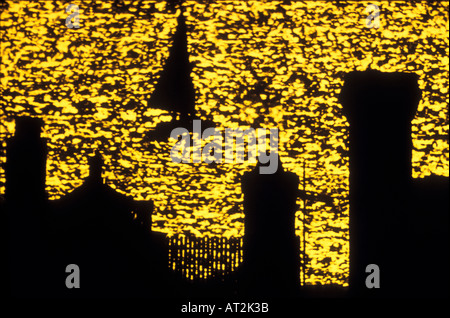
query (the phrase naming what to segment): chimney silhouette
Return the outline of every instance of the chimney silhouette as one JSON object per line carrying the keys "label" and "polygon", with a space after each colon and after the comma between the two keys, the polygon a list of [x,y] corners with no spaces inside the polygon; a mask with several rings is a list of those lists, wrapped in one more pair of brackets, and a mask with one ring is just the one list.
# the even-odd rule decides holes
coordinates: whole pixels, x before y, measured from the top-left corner
{"label": "chimney silhouette", "polygon": [[260,163],[250,172],[243,173],[242,182],[242,191],[244,195],[245,231],[243,245],[243,261],[240,271],[240,288],[245,295],[272,297],[292,295],[296,292],[300,284],[300,260],[299,255],[300,249],[299,240],[295,233],[295,224],[296,200],[298,192],[299,180],[298,176],[293,173],[284,171],[281,162],[278,156],[278,170],[273,174],[259,174]]}
{"label": "chimney silhouette", "polygon": [[9,282],[12,295],[29,297],[38,294],[43,296],[46,292],[45,286],[47,277],[46,260],[47,253],[44,226],[47,215],[46,205],[47,197],[45,190],[46,160],[46,141],[40,137],[43,121],[37,118],[25,117],[20,117],[16,119],[15,135],[7,141],[5,172],[6,181],[5,198],[5,204],[8,227],[9,263]]}
{"label": "chimney silhouette", "polygon": [[[30,204],[30,200],[42,202],[46,199],[45,185],[46,167],[46,158],[47,154],[46,145],[46,140],[40,137],[41,130],[43,126],[43,119],[27,117],[18,117],[16,121],[15,135],[7,141],[5,173],[6,180],[5,201],[20,203],[19,202]],[[27,197],[29,202],[24,202],[23,197]]]}
{"label": "chimney silhouette", "polygon": [[[350,123],[350,287],[356,296],[381,294],[386,295],[398,289],[402,272],[397,272],[399,260],[398,256],[405,247],[397,238],[413,238],[406,228],[407,220],[411,218],[411,202],[412,167],[411,162],[412,154],[411,121],[414,117],[421,95],[418,85],[418,76],[414,74],[396,73],[384,73],[372,70],[361,72],[352,72],[346,75],[340,98],[346,116]],[[368,264],[376,264],[380,267],[381,289],[367,289],[365,281],[368,274],[365,270]]]}
{"label": "chimney silhouette", "polygon": [[102,172],[104,163],[101,154],[97,152],[94,156],[89,158],[88,160],[89,166],[89,177],[88,177],[91,182],[94,182],[99,184],[103,184]]}

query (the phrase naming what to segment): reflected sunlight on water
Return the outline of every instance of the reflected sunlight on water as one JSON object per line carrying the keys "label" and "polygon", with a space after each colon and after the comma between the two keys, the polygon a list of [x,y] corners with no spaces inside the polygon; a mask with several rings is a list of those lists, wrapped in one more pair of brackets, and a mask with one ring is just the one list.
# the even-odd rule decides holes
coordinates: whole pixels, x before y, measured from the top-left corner
{"label": "reflected sunlight on water", "polygon": [[[284,167],[300,176],[301,185],[308,193],[326,196],[330,201],[317,200],[305,203],[299,198],[296,227],[299,237],[306,229],[307,284],[330,284],[348,285],[349,255],[348,157],[347,146],[348,124],[337,98],[343,84],[343,75],[350,71],[370,68],[388,72],[400,71],[418,73],[423,94],[416,117],[412,123],[413,153],[413,176],[418,178],[433,174],[448,176],[448,74],[449,68],[448,1],[438,2],[432,7],[425,3],[374,1],[336,3],[316,1],[297,2],[221,1],[217,3],[185,1],[190,57],[195,69],[191,75],[196,91],[196,110],[201,119],[213,121],[221,128],[255,126],[280,129],[280,154]],[[71,1],[80,7],[80,29],[67,29],[64,23],[66,1],[8,2],[8,8],[2,12],[2,47],[0,129],[0,144],[14,133],[14,115],[40,116],[45,122],[44,136],[48,138],[47,189],[51,199],[59,198],[81,185],[88,172],[87,158],[97,147],[102,147],[106,166],[104,176],[110,186],[139,200],[153,200],[155,204],[153,229],[173,235],[187,233],[197,236],[242,237],[244,230],[240,176],[254,166],[249,164],[175,164],[169,157],[174,140],[148,140],[145,133],[152,130],[160,123],[173,121],[173,117],[168,111],[153,109],[147,103],[166,59],[176,26],[177,12],[168,12],[165,2],[127,1],[129,8],[116,13],[111,2],[94,2]],[[381,7],[381,26],[377,29],[365,28],[366,7],[371,2]],[[4,153],[1,153],[0,193],[4,193]]]}

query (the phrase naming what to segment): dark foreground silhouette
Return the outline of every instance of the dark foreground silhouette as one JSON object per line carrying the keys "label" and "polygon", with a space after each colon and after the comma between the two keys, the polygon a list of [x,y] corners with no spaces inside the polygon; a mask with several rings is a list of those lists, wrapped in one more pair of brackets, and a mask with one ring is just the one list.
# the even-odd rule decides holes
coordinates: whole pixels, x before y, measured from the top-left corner
{"label": "dark foreground silhouette", "polygon": [[[151,231],[151,214],[153,207],[152,202],[138,202],[116,192],[104,183],[101,176],[102,166],[101,156],[97,155],[90,160],[90,174],[83,185],[61,199],[49,202],[46,197],[45,188],[46,154],[46,141],[40,138],[41,121],[33,118],[18,118],[15,137],[8,141],[6,170],[7,184],[5,208],[9,229],[9,285],[13,296],[36,297],[117,297],[140,296],[167,297],[174,290],[172,284],[176,278],[167,267],[165,237]],[[76,264],[80,269],[80,289],[67,289],[65,282],[70,273],[66,273],[65,268],[70,264]]]}
{"label": "dark foreground silhouette", "polygon": [[[167,257],[168,249],[165,236],[151,231],[153,202],[139,202],[110,188],[102,178],[102,161],[100,152],[90,160],[90,174],[83,185],[57,201],[49,201],[45,190],[47,143],[40,135],[43,121],[35,118],[17,118],[15,136],[7,141],[5,173],[6,185],[5,198],[0,200],[5,255],[7,292],[14,297],[139,297],[165,298],[194,296],[239,297],[314,297],[337,296],[362,297],[412,297],[449,296],[449,178],[434,176],[413,180],[411,176],[411,123],[421,96],[415,74],[385,73],[370,70],[347,74],[340,98],[350,126],[350,290],[328,286],[300,287],[300,248],[294,225],[297,198],[315,197],[298,190],[299,180],[297,176],[282,169],[282,164],[274,175],[258,175],[258,167],[241,177],[244,197],[245,233],[243,240],[243,262],[234,272],[202,281],[190,281],[168,267]],[[161,123],[143,139],[149,145],[156,140],[168,140],[171,130],[178,127],[190,129],[195,118],[195,90],[191,76],[192,66],[189,60],[186,23],[181,0],[168,2],[170,10],[181,9],[174,40],[152,96],[148,100],[149,107],[168,110],[174,119],[168,123]],[[80,267],[80,289],[66,288],[66,268],[71,263]],[[366,267],[374,263],[380,268],[380,288],[368,289]],[[95,106],[86,100],[78,104],[80,112],[92,112]],[[265,91],[268,82],[260,81],[254,90],[254,99]],[[123,12],[129,7],[120,1],[115,1],[114,7]],[[215,243],[207,247],[223,254],[226,249],[214,247]],[[214,123],[203,120],[203,128],[214,127]],[[297,74],[309,86],[307,75]],[[280,101],[277,95],[272,101]]]}
{"label": "dark foreground silhouette", "polygon": [[300,247],[299,240],[295,233],[295,213],[297,209],[296,199],[298,195],[299,177],[293,173],[284,171],[281,162],[279,161],[277,172],[273,174],[259,174],[259,165],[252,171],[244,174],[242,178],[242,191],[244,195],[245,230],[243,246],[243,262],[239,272],[239,280],[242,284],[242,292],[248,295],[269,296],[276,297],[292,295],[298,292],[300,281],[300,264],[299,251]]}
{"label": "dark foreground silhouette", "polygon": [[[354,72],[347,74],[340,98],[350,125],[350,286],[352,290],[352,296],[371,297],[406,297],[443,296],[448,293],[449,231],[449,185],[448,178],[435,176],[413,180],[411,161],[412,154],[411,123],[421,97],[416,75],[400,73],[384,73],[370,70],[363,72]],[[365,270],[368,264],[377,264],[380,270],[380,289],[366,289],[365,279],[369,275]]]}
{"label": "dark foreground silhouette", "polygon": [[[168,267],[166,238],[162,235],[151,231],[152,202],[139,202],[115,191],[105,184],[101,175],[103,162],[99,153],[90,160],[90,174],[83,185],[59,200],[49,202],[45,190],[46,158],[46,141],[40,137],[42,120],[31,118],[17,118],[15,136],[7,141],[6,181],[5,202],[0,202],[7,226],[8,284],[10,294],[16,297],[185,297],[189,296],[288,297],[344,296],[359,297],[399,297],[448,296],[448,187],[448,178],[433,176],[418,180],[411,179],[411,122],[420,98],[416,77],[412,74],[368,72],[349,73],[340,97],[350,123],[350,293],[330,286],[300,288],[300,247],[295,232],[296,197],[303,195],[299,189],[299,177],[284,170],[280,161],[278,171],[272,175],[260,175],[258,167],[241,177],[244,197],[245,231],[243,242],[243,262],[232,274],[203,281],[188,281]],[[381,289],[367,289],[365,267],[374,263],[380,267]],[[65,282],[68,275],[65,270],[70,263],[80,267],[80,289],[67,288]]]}

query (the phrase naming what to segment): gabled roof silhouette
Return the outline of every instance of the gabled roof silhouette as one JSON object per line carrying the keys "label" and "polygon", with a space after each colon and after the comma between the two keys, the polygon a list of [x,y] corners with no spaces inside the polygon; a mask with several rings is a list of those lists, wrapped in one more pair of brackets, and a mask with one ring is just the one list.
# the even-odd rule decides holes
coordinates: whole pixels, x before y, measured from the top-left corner
{"label": "gabled roof silhouette", "polygon": [[109,186],[103,182],[102,174],[103,160],[98,152],[95,156],[89,159],[90,169],[90,175],[81,186],[58,201],[56,205],[61,207],[71,220],[71,225],[79,225],[86,223],[98,222],[102,224],[110,224],[116,221],[118,226],[126,226],[126,223],[134,224],[139,223],[150,232],[151,216],[153,206],[153,202],[142,202],[136,201],[132,198],[117,192]]}

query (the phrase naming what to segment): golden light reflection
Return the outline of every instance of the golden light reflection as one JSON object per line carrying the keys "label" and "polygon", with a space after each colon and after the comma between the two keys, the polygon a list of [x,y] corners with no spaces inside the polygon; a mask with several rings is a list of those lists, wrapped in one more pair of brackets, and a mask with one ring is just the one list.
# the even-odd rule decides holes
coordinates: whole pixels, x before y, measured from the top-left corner
{"label": "golden light reflection", "polygon": [[[349,127],[337,99],[343,84],[343,75],[350,71],[371,68],[386,72],[413,72],[419,75],[422,99],[412,124],[413,156],[413,177],[420,178],[433,174],[449,176],[448,115],[449,32],[448,15],[449,1],[442,1],[432,6],[426,2],[376,1],[347,2],[297,1],[286,4],[282,1],[221,1],[216,3],[185,1],[190,61],[195,65],[192,76],[196,92],[196,111],[202,119],[214,121],[223,128],[234,128],[255,123],[264,128],[278,127],[280,131],[280,154],[285,168],[299,175],[305,191],[330,197],[334,204],[318,201],[305,203],[299,199],[296,228],[300,238],[305,229],[301,220],[307,218],[306,250],[309,260],[304,281],[308,284],[348,284],[349,252],[348,216],[348,164],[346,140]],[[155,205],[153,229],[171,234],[190,233],[199,236],[241,237],[244,232],[240,176],[254,166],[249,164],[175,164],[168,157],[175,140],[147,141],[144,135],[162,122],[170,122],[174,118],[166,111],[153,109],[147,103],[166,59],[176,26],[177,13],[170,13],[164,1],[129,1],[129,11],[115,12],[112,2],[90,1],[70,1],[80,7],[80,29],[69,29],[64,26],[66,1],[7,1],[7,8],[2,11],[0,139],[4,148],[6,139],[14,134],[14,115],[38,116],[45,120],[44,135],[48,139],[47,190],[51,199],[58,199],[79,186],[88,175],[87,158],[99,147],[104,148],[106,182],[119,191],[140,200],[153,200]],[[364,26],[365,8],[372,2],[381,8],[381,27],[369,29]],[[0,157],[0,194],[4,193],[4,152]]]}

